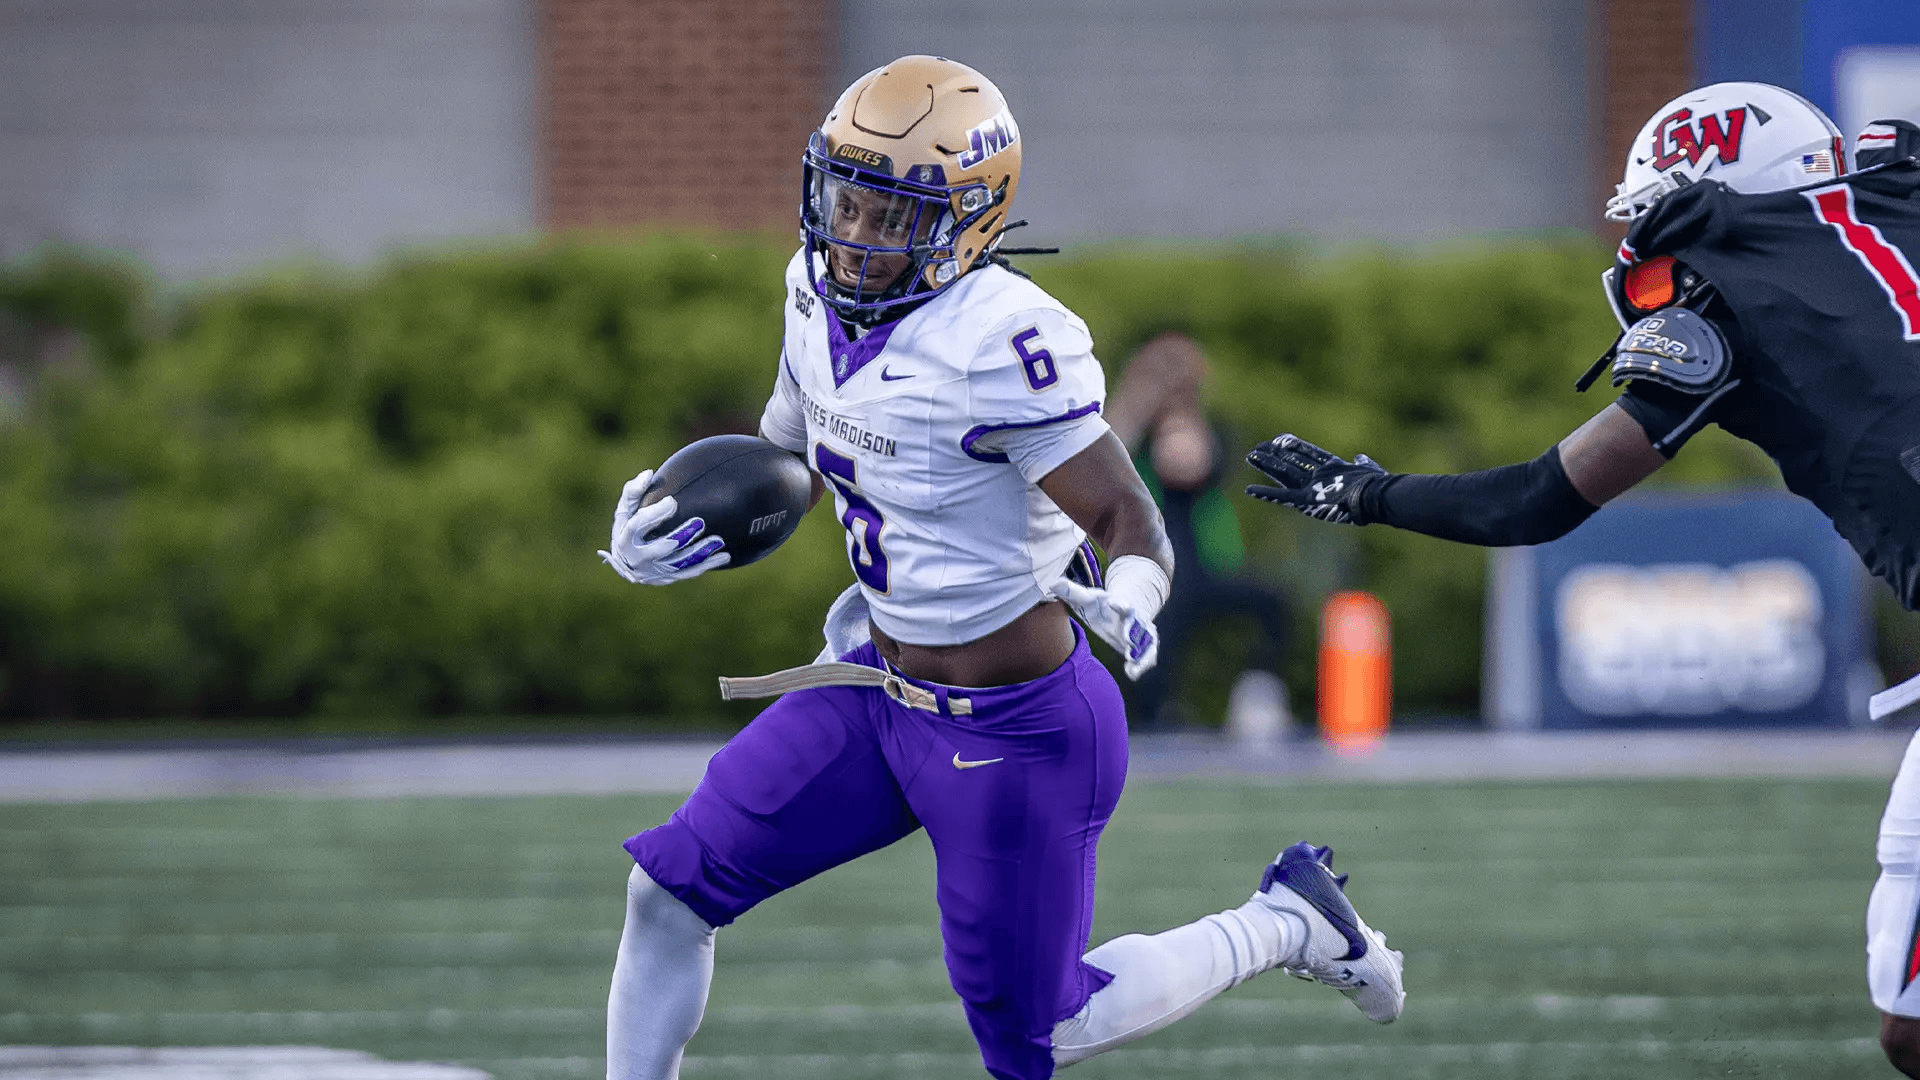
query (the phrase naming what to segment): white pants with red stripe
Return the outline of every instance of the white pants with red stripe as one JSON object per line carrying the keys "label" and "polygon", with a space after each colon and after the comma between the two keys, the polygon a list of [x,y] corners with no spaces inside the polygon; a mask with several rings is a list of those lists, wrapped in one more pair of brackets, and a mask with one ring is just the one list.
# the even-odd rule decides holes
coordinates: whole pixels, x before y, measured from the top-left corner
{"label": "white pants with red stripe", "polygon": [[1920,1017],[1920,733],[1915,733],[1896,776],[1879,830],[1877,854],[1881,872],[1870,897],[1867,915],[1867,975],[1873,1003],[1884,1013],[1907,1017]]}

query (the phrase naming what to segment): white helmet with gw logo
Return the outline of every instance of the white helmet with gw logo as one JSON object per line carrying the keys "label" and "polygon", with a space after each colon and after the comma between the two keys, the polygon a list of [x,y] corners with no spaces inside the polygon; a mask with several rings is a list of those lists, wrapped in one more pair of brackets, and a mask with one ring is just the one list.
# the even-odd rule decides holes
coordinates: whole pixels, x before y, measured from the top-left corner
{"label": "white helmet with gw logo", "polygon": [[1724,82],[1690,91],[1662,106],[1642,128],[1630,148],[1622,182],[1606,205],[1606,218],[1626,222],[1638,217],[1663,195],[1701,179],[1714,179],[1741,193],[1756,194],[1792,188],[1834,178],[1848,171],[1842,134],[1819,108],[1793,92],[1762,82]]}

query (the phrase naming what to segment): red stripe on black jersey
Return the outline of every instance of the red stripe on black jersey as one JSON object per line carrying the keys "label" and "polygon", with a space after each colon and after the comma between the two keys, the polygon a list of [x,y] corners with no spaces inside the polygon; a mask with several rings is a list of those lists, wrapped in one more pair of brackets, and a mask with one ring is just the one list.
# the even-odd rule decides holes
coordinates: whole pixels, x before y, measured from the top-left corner
{"label": "red stripe on black jersey", "polygon": [[1822,221],[1835,229],[1843,244],[1857,256],[1886,293],[1902,322],[1904,338],[1909,341],[1920,340],[1920,279],[1903,253],[1888,243],[1878,227],[1860,220],[1856,212],[1852,188],[1844,183],[1804,193]]}

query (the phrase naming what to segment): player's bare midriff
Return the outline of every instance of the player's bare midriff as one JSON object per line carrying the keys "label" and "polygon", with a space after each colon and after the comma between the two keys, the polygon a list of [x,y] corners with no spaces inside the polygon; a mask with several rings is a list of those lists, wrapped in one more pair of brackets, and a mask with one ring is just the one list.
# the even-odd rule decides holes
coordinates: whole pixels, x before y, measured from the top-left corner
{"label": "player's bare midriff", "polygon": [[1033,607],[1006,626],[970,643],[948,646],[925,646],[897,642],[873,625],[870,634],[881,655],[899,671],[915,679],[952,686],[971,687],[1004,686],[1033,680],[1053,672],[1071,656],[1075,640],[1065,604],[1050,600]]}

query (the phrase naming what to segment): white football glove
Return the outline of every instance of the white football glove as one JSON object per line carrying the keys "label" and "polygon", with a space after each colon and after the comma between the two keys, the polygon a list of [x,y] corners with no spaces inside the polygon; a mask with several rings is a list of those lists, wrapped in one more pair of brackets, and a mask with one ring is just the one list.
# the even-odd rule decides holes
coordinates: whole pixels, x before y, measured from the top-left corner
{"label": "white football glove", "polygon": [[843,655],[870,641],[869,609],[860,585],[856,582],[843,591],[828,609],[823,628],[826,645],[813,663],[837,662]]}
{"label": "white football glove", "polygon": [[648,542],[640,539],[653,528],[673,518],[677,512],[677,500],[670,496],[643,508],[640,504],[655,471],[646,469],[625,484],[616,507],[611,532],[611,550],[601,550],[596,553],[629,583],[664,585],[689,579],[728,563],[731,555],[723,550],[724,540],[717,536],[701,538],[706,525],[700,517],[690,518],[668,534]]}
{"label": "white football glove", "polygon": [[1160,565],[1142,556],[1126,555],[1113,560],[1106,570],[1106,588],[1094,589],[1063,578],[1050,587],[1051,596],[1067,602],[1088,628],[1120,653],[1128,679],[1136,681],[1157,662],[1159,638],[1153,621],[1166,601],[1171,582]]}

